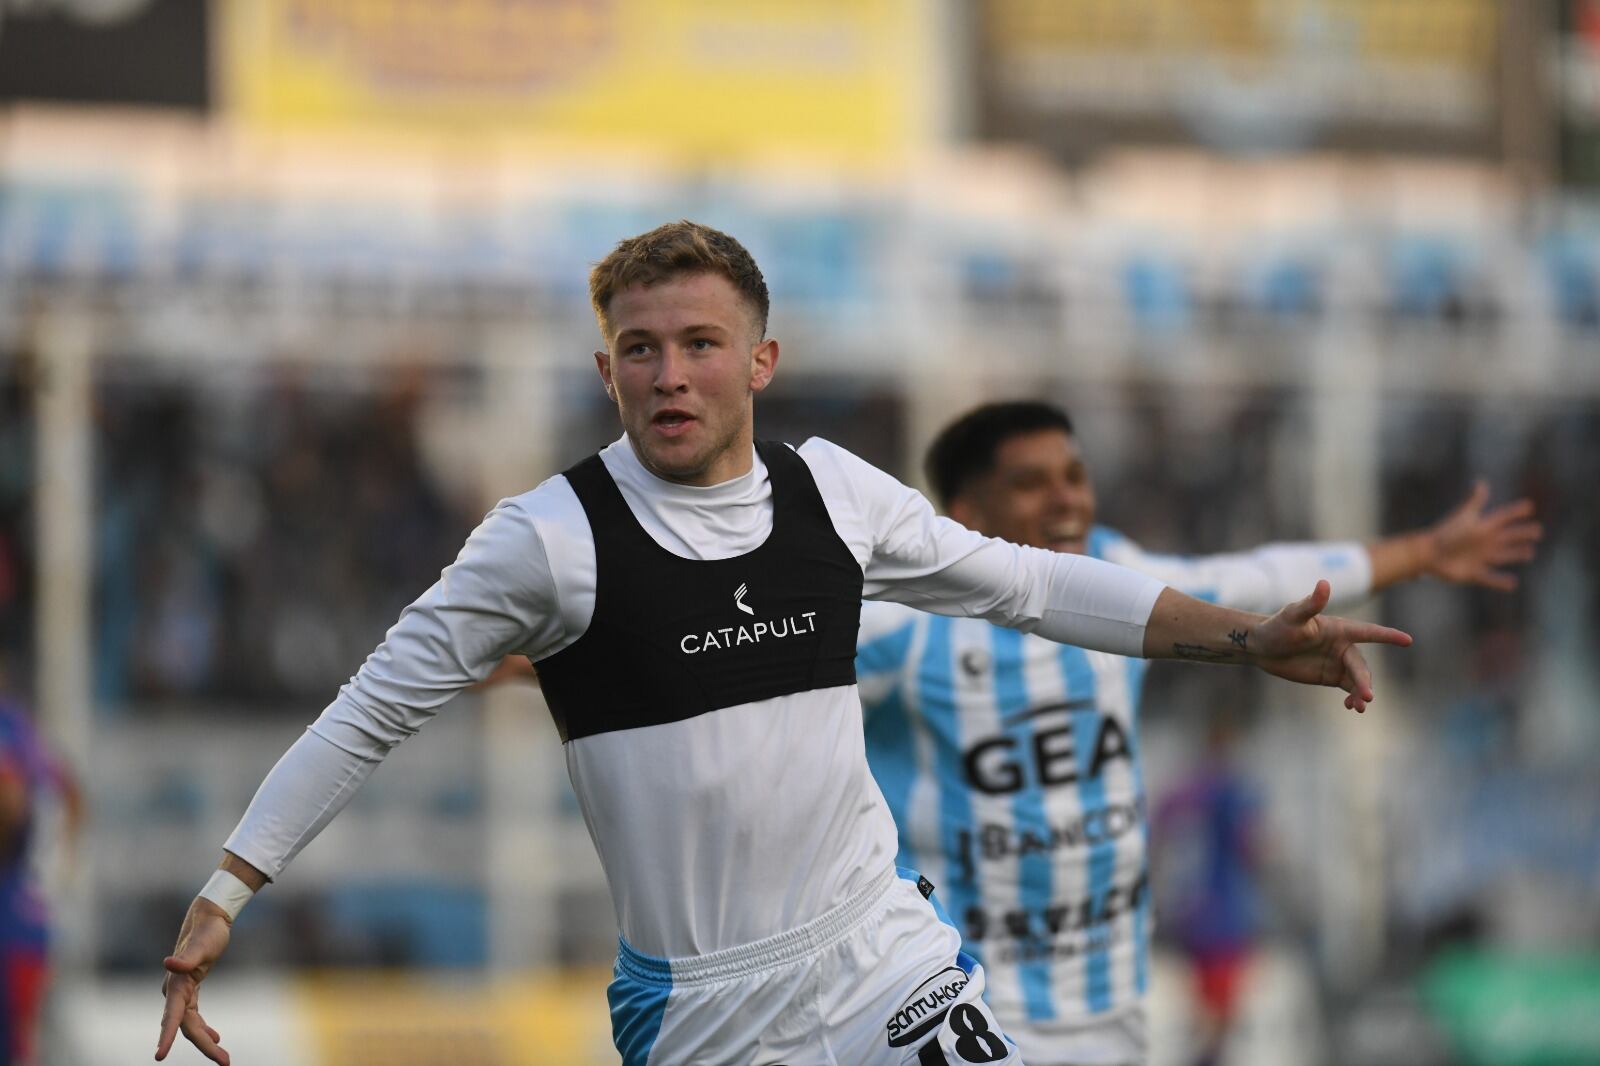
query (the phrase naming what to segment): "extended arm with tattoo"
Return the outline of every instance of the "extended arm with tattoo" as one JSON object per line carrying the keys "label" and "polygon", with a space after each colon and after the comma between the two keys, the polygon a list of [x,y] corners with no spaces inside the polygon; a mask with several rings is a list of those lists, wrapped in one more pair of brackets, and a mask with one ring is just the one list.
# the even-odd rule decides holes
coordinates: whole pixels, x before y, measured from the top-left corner
{"label": "extended arm with tattoo", "polygon": [[1173,658],[1199,662],[1253,665],[1273,675],[1301,683],[1339,687],[1348,693],[1345,706],[1361,712],[1373,698],[1370,672],[1358,646],[1361,642],[1409,646],[1411,636],[1392,628],[1320,614],[1330,596],[1328,582],[1321,581],[1309,596],[1268,616],[1216,606],[1167,588],[1157,599],[1145,629],[1144,655],[1149,658]]}

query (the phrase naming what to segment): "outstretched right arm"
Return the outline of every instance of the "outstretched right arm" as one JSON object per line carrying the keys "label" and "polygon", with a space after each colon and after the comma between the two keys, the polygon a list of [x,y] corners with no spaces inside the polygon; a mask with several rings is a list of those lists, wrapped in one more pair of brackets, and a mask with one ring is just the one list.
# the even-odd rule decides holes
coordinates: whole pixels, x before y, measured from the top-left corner
{"label": "outstretched right arm", "polygon": [[[362,668],[269,773],[225,847],[222,869],[244,882],[234,901],[238,905],[280,872],[345,805],[390,750],[415,733],[460,690],[483,680],[508,652],[538,653],[567,641],[568,621],[563,617],[540,531],[521,501],[507,501],[490,513],[438,581],[406,610]],[[228,1059],[217,1032],[203,1021],[198,1010],[198,987],[227,946],[232,917],[209,891],[190,906],[173,953],[166,959],[165,1004],[156,1058],[163,1059],[180,1030],[208,1059],[226,1066]]]}

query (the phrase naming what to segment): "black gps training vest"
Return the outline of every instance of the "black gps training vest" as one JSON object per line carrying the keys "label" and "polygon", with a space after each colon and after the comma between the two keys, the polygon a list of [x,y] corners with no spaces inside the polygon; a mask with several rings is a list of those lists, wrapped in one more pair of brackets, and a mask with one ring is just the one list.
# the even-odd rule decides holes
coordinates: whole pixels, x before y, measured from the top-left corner
{"label": "black gps training vest", "polygon": [[578,641],[536,664],[541,686],[563,742],[607,732],[684,720],[714,710],[805,691],[855,684],[854,666],[863,579],[862,569],[838,535],[806,462],[785,444],[755,442],[770,477],[773,511],[771,532],[764,543],[747,554],[722,560],[687,560],[658,545],[636,519],[598,454],[563,472],[586,512],[595,545],[596,585],[593,617]]}

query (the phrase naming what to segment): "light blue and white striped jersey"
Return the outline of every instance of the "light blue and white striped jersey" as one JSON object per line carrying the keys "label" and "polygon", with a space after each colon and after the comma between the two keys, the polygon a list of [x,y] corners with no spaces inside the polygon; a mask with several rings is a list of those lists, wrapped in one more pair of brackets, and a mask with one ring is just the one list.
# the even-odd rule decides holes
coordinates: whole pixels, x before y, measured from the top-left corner
{"label": "light blue and white striped jersey", "polygon": [[[1145,661],[1063,645],[973,619],[938,616],[882,602],[864,604],[857,666],[869,762],[899,829],[899,864],[926,874],[991,979],[987,995],[1002,1023],[1090,1020],[1136,1006],[1148,987],[1150,916],[1147,864],[1147,822],[1136,726]],[[1318,578],[1327,578],[1342,602],[1365,596],[1370,588],[1370,559],[1359,543],[1272,545],[1244,553],[1190,557],[1151,554],[1109,528],[1092,529],[1086,554],[1148,573],[1189,594],[1229,606],[1268,612],[1309,593]]]}

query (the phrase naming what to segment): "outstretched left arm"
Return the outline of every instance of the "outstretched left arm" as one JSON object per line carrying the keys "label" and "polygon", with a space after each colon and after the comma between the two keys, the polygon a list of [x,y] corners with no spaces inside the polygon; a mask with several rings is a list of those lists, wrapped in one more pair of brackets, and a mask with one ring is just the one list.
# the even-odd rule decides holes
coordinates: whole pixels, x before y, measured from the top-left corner
{"label": "outstretched left arm", "polygon": [[1465,501],[1431,527],[1385,538],[1366,545],[1372,566],[1372,590],[1429,575],[1454,583],[1475,584],[1502,591],[1512,591],[1518,578],[1501,567],[1533,560],[1544,527],[1533,518],[1533,501],[1524,498],[1490,509],[1486,508],[1489,491],[1486,482],[1478,481]]}
{"label": "outstretched left arm", "polygon": [[1331,593],[1327,581],[1319,581],[1310,595],[1267,616],[1213,606],[1169,588],[1160,593],[1144,633],[1144,655],[1149,658],[1173,658],[1193,661],[1253,665],[1270,674],[1300,683],[1336,687],[1346,691],[1345,707],[1361,712],[1374,697],[1370,672],[1358,645],[1371,642],[1406,647],[1413,639],[1401,630],[1322,614]]}

